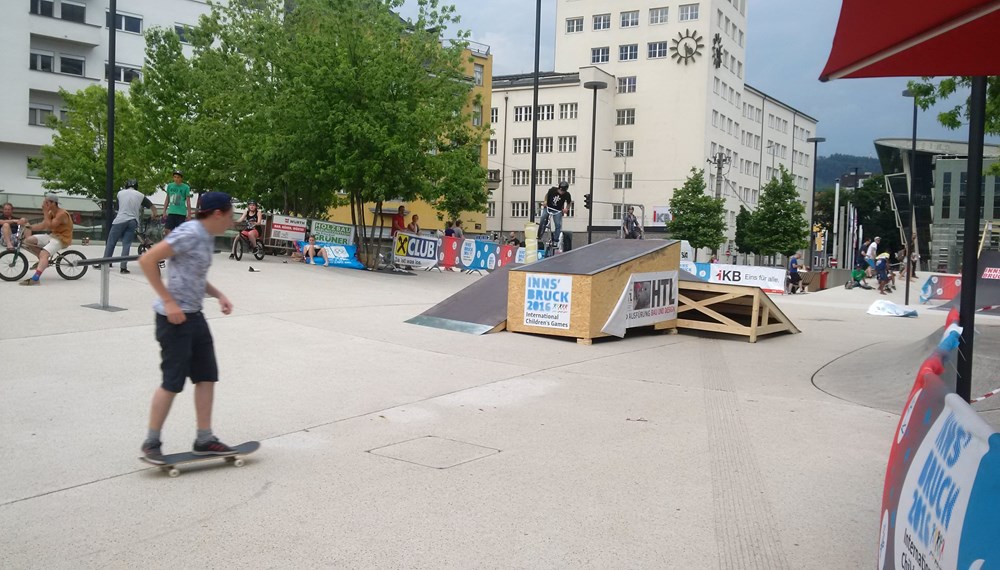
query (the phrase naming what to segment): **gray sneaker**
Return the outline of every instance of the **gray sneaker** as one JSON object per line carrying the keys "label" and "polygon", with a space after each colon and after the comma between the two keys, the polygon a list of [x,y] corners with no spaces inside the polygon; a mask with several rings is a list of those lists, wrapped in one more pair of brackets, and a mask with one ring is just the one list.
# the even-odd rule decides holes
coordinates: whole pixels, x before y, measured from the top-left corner
{"label": "gray sneaker", "polygon": [[165,463],[164,457],[161,451],[161,442],[149,443],[148,442],[143,444],[141,449],[144,457],[148,462],[160,465],[166,464]]}

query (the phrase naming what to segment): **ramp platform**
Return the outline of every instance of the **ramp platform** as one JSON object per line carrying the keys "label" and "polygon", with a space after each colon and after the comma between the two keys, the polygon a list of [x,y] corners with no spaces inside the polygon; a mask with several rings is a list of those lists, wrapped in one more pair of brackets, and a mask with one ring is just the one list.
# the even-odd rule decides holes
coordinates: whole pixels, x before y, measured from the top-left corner
{"label": "ramp platform", "polygon": [[507,318],[507,292],[508,272],[518,264],[510,264],[498,268],[421,314],[406,321],[407,323],[478,335],[504,330]]}
{"label": "ramp platform", "polygon": [[800,333],[790,320],[759,287],[738,285],[708,283],[685,271],[680,271],[677,325],[679,329],[690,329],[744,336],[753,344],[759,336],[781,332]]}
{"label": "ramp platform", "polygon": [[[984,311],[995,312],[1000,306],[1000,252],[992,251],[984,251],[979,255],[978,266],[978,275],[976,285],[976,295],[975,306],[978,311]],[[936,308],[946,310],[953,308],[959,308],[961,304],[961,294],[960,289],[954,298]]]}

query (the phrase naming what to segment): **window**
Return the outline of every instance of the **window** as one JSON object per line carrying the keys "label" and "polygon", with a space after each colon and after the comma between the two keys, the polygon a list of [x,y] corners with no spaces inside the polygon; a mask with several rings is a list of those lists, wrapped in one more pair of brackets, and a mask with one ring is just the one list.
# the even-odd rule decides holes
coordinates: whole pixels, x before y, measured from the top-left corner
{"label": "window", "polygon": [[545,169],[543,170],[536,170],[536,184],[539,185],[552,186],[552,169]]}
{"label": "window", "polygon": [[488,142],[488,154],[491,155],[496,155],[497,153],[497,140],[495,139],[490,139]]}
{"label": "window", "polygon": [[532,120],[532,106],[515,106],[514,113],[514,122],[524,122]]}
{"label": "window", "polygon": [[[123,31],[140,34],[142,33],[142,17],[127,15],[121,13],[117,13],[114,27],[118,30]],[[111,17],[110,12],[106,12],[106,27],[110,27],[111,21]]]}
{"label": "window", "polygon": [[639,10],[622,12],[621,11],[620,18],[620,27],[623,28],[637,27],[639,24]]}
{"label": "window", "polygon": [[615,141],[615,155],[619,157],[630,157],[634,156],[634,141],[629,140],[627,141]]}
{"label": "window", "polygon": [[530,182],[530,176],[528,170],[512,170],[512,186],[527,186]]}
{"label": "window", "polygon": [[679,6],[679,21],[690,21],[697,20],[699,16],[699,4],[687,4]]}
{"label": "window", "polygon": [[612,219],[618,220],[622,220],[622,204],[612,204]]}
{"label": "window", "polygon": [[626,93],[632,93],[636,92],[636,76],[628,76],[626,77],[619,77],[617,80],[617,91],[619,94]]}
{"label": "window", "polygon": [[719,119],[720,115],[717,110],[713,110],[712,115],[712,126],[718,128],[719,124]]}
{"label": "window", "polygon": [[564,103],[560,105],[560,110],[559,117],[562,121],[562,119],[577,119],[578,113],[578,103]]}
{"label": "window", "polygon": [[651,59],[664,58],[668,56],[668,42],[664,41],[652,42],[648,43],[648,58]]}
{"label": "window", "polygon": [[558,169],[557,174],[559,181],[566,181],[568,184],[573,185],[576,183],[576,169]]}
{"label": "window", "polygon": [[568,18],[566,21],[566,33],[577,33],[583,31],[583,17],[576,17],[574,18]]}
{"label": "window", "polygon": [[721,9],[717,9],[717,25],[721,28],[723,25],[723,13]]}
{"label": "window", "polygon": [[614,173],[614,189],[632,189],[632,173]]}
{"label": "window", "polygon": [[86,19],[86,6],[82,4],[73,3],[63,0],[61,3],[61,19],[80,23],[84,23]]}
{"label": "window", "polygon": [[[126,66],[117,66],[116,64],[114,71],[114,81],[119,82],[130,83],[134,80],[141,79],[141,70],[137,68]],[[105,67],[105,79],[110,80],[109,74],[110,70],[110,67],[106,62]]]}
{"label": "window", "polygon": [[27,178],[40,178],[39,171],[38,173],[39,165],[39,159],[36,157],[28,157],[26,161],[26,174]]}
{"label": "window", "polygon": [[54,15],[54,0],[31,0],[30,5],[30,13],[44,16],[53,17]]}
{"label": "window", "polygon": [[511,203],[511,217],[520,218],[528,217],[529,210],[527,201],[515,201]]}
{"label": "window", "polygon": [[49,105],[30,103],[29,106],[29,113],[28,124],[36,126],[48,126],[48,120],[53,114],[53,107]]}
{"label": "window", "polygon": [[629,109],[618,109],[616,112],[617,118],[616,123],[618,126],[629,125],[635,125],[635,108]]}
{"label": "window", "polygon": [[743,76],[743,63],[741,62],[737,62],[737,76],[740,78],[744,77]]}
{"label": "window", "polygon": [[496,201],[488,201],[487,206],[487,218],[494,218],[496,214]]}
{"label": "window", "polygon": [[574,217],[575,213],[575,202],[571,201],[570,201],[568,205],[568,210],[564,217],[570,218]]}
{"label": "window", "polygon": [[483,116],[482,105],[479,103],[474,103],[472,113],[472,122],[473,126],[482,126],[483,122]]}
{"label": "window", "polygon": [[609,63],[609,47],[600,47],[598,48],[592,48],[591,61],[592,64]]}
{"label": "window", "polygon": [[619,61],[633,61],[638,59],[638,44],[629,44],[625,45],[619,45]]}
{"label": "window", "polygon": [[498,108],[496,107],[492,107],[491,109],[491,113],[490,118],[491,124],[496,124],[498,121]]}
{"label": "window", "polygon": [[664,24],[668,22],[668,7],[659,7],[657,8],[653,8],[649,10],[649,22],[651,25],[660,24]]}
{"label": "window", "polygon": [[554,118],[554,104],[549,104],[547,105],[539,105],[538,110],[538,121],[553,120]]}
{"label": "window", "polygon": [[484,66],[480,64],[474,64],[474,84],[481,87],[484,83]]}
{"label": "window", "polygon": [[1000,176],[994,176],[993,203],[993,218],[996,219],[1000,218]]}
{"label": "window", "polygon": [[29,61],[29,69],[48,72],[54,71],[53,64],[55,58],[51,55],[39,53],[31,53]]}
{"label": "window", "polygon": [[593,16],[593,29],[596,31],[601,30],[605,30],[610,29],[611,25],[611,14],[610,13],[606,14],[599,14]]}
{"label": "window", "polygon": [[744,33],[743,31],[739,31],[738,36],[738,43],[740,47],[743,47],[744,43],[744,37],[745,39]]}
{"label": "window", "polygon": [[553,137],[539,137],[537,140],[537,153],[551,153],[553,150]]}
{"label": "window", "polygon": [[530,143],[530,138],[513,138],[513,154],[525,154],[531,152]]}
{"label": "window", "polygon": [[577,136],[560,136],[558,142],[558,148],[559,152],[563,153],[570,152],[576,152],[577,148]]}
{"label": "window", "polygon": [[62,73],[83,76],[85,68],[85,60],[82,58],[64,55],[60,55],[60,72]]}
{"label": "window", "polygon": [[188,26],[181,24],[175,24],[174,28],[175,32],[178,37],[179,41],[184,44],[188,44],[191,42],[187,36]]}

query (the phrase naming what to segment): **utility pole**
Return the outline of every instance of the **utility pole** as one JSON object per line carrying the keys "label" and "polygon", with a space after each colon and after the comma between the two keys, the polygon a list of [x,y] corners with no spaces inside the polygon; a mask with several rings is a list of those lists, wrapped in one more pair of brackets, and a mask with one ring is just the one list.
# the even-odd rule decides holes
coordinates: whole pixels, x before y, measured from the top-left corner
{"label": "utility pole", "polygon": [[[722,176],[723,167],[731,162],[731,156],[725,154],[725,153],[720,152],[708,159],[708,163],[712,164],[716,168],[715,187],[715,197],[718,201],[722,199],[722,195],[723,175]],[[714,251],[714,256],[718,258],[719,249],[717,245]]]}

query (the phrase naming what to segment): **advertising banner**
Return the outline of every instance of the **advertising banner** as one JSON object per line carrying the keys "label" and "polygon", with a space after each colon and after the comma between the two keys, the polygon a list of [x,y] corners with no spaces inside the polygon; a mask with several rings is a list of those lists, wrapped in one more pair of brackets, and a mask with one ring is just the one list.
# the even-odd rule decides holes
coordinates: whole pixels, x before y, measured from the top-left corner
{"label": "advertising banner", "polygon": [[307,228],[307,220],[302,218],[297,218],[278,215],[272,216],[271,235],[271,239],[290,241],[304,241]]}
{"label": "advertising banner", "polygon": [[395,237],[393,243],[393,263],[398,266],[423,269],[434,267],[438,262],[438,252],[439,238],[422,236],[404,232],[398,232]]}
{"label": "advertising banner", "polygon": [[572,276],[568,275],[534,274],[529,272],[526,276],[524,315],[524,323],[531,326],[569,330],[570,322],[572,304]]}
{"label": "advertising banner", "polygon": [[311,223],[311,232],[318,242],[322,242],[331,244],[354,245],[355,240],[354,235],[354,226],[326,221],[313,220]]}
{"label": "advertising banner", "polygon": [[[879,570],[949,568],[978,569],[991,567],[1000,557],[1000,543],[995,538],[995,530],[1000,527],[1000,435],[987,425],[973,409],[947,386],[939,376],[958,344],[961,331],[952,321],[934,355],[923,364],[905,406],[894,436],[885,478],[882,502],[878,566]],[[957,311],[948,320],[957,320]]]}
{"label": "advertising banner", "polygon": [[652,325],[662,322],[677,319],[678,271],[659,272],[632,274],[607,322],[601,330],[605,333],[623,338],[628,328]]}
{"label": "advertising banner", "polygon": [[921,289],[920,298],[921,303],[926,303],[931,300],[950,300],[955,298],[960,292],[961,280],[961,275],[931,275],[925,282]]}
{"label": "advertising banner", "polygon": [[459,246],[462,239],[453,237],[442,237],[440,240],[439,252],[438,254],[439,266],[443,268],[450,268],[459,266]]}
{"label": "advertising banner", "polygon": [[493,242],[468,239],[464,239],[459,246],[459,259],[463,269],[473,271],[480,270],[491,271],[496,268],[496,261],[499,254],[499,245]]}
{"label": "advertising banner", "polygon": [[783,294],[786,274],[785,269],[740,265],[711,264],[708,281],[713,283],[756,286],[768,293]]}
{"label": "advertising banner", "polygon": [[509,264],[516,263],[519,247],[512,245],[503,245],[499,247],[499,253],[497,261],[497,267],[502,267]]}
{"label": "advertising banner", "polygon": [[669,206],[653,206],[652,211],[652,217],[649,226],[664,227],[672,220],[672,215]]}
{"label": "advertising banner", "polygon": [[[345,245],[333,243],[316,241],[316,245],[326,250],[328,257],[328,266],[333,267],[357,269],[365,269],[364,265],[356,257],[357,247],[353,245]],[[308,244],[306,241],[299,241],[298,244],[302,252]],[[322,260],[317,260],[317,264],[322,264]],[[305,263],[310,263],[307,259]]]}

